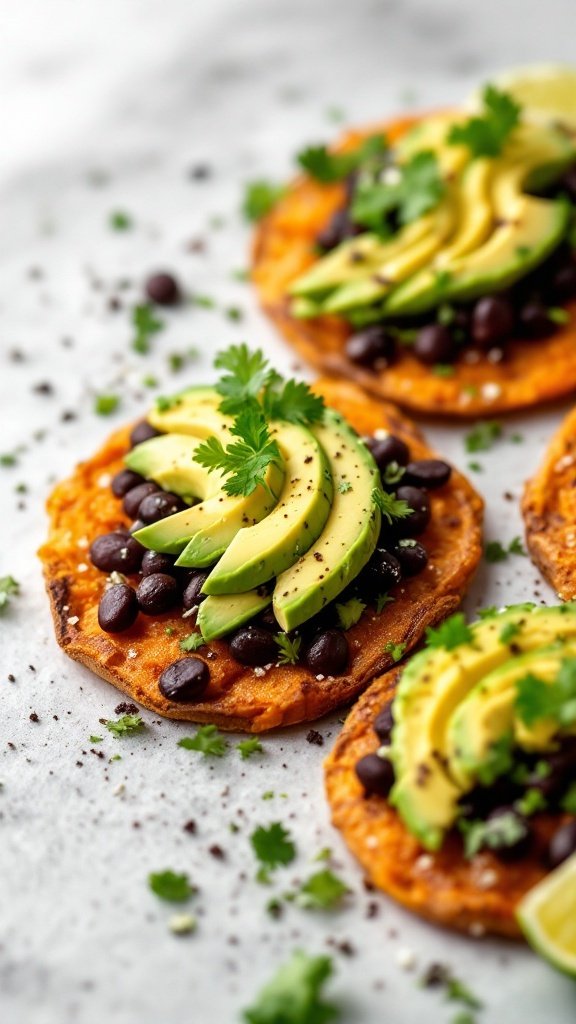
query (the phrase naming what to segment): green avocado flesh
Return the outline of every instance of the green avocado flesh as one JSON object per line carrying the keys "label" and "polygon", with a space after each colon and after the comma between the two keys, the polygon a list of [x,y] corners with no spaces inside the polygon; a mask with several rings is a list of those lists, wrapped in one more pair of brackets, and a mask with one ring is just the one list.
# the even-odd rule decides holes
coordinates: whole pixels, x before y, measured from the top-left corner
{"label": "green avocado flesh", "polygon": [[199,606],[197,622],[203,637],[206,642],[217,639],[244,624],[262,611],[271,604],[272,598],[271,594],[260,593],[257,589],[241,593],[207,597]]}
{"label": "green avocado flesh", "polygon": [[470,639],[450,650],[432,646],[414,657],[404,670],[394,701],[394,725],[390,754],[397,778],[390,798],[407,827],[428,850],[437,850],[457,817],[459,799],[477,783],[488,784],[498,775],[498,754],[502,744],[511,742],[524,751],[550,751],[561,728],[554,718],[541,718],[525,723],[517,707],[519,681],[534,675],[544,684],[553,684],[563,661],[576,654],[576,603],[550,608],[512,607],[470,626]]}
{"label": "green avocado flesh", "polygon": [[370,307],[383,320],[422,314],[449,300],[464,301],[507,288],[540,265],[565,237],[570,223],[570,203],[527,194],[527,189],[542,189],[555,183],[576,155],[574,145],[567,135],[552,125],[522,124],[513,132],[500,157],[470,159],[466,148],[445,142],[452,120],[444,116],[429,118],[399,143],[396,154],[399,164],[419,151],[433,150],[445,181],[445,193],[436,208],[401,228],[391,239],[381,240],[373,231],[345,241],[296,279],[290,287],[294,315],[304,319],[326,313],[356,314]]}
{"label": "green avocado flesh", "polygon": [[153,438],[138,445],[129,452],[125,459],[128,468],[157,483],[166,490],[191,499],[195,498],[203,500],[221,491],[222,477],[217,473],[209,473],[207,469],[194,461],[194,456],[200,440],[184,434],[172,433]]}

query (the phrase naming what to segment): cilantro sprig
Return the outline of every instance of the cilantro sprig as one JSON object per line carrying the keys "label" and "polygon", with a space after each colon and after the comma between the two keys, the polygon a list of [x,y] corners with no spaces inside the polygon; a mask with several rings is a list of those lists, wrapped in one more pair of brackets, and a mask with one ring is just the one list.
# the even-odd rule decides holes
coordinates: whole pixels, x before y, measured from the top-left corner
{"label": "cilantro sprig", "polygon": [[385,135],[380,133],[366,138],[357,149],[347,152],[332,152],[323,144],[308,146],[297,155],[297,160],[301,168],[316,180],[325,183],[335,182],[345,178],[354,171],[380,158],[386,152],[388,145]]}
{"label": "cilantro sprig", "polygon": [[0,613],[2,613],[10,603],[12,597],[19,595],[20,589],[19,584],[12,576],[8,575],[0,578]]}
{"label": "cilantro sprig", "polygon": [[299,636],[290,637],[287,633],[278,633],[274,639],[279,649],[278,662],[279,665],[295,665],[298,661],[303,637]]}
{"label": "cilantro sprig", "polygon": [[351,215],[354,222],[374,231],[381,232],[386,229],[386,218],[393,212],[401,225],[406,225],[416,220],[438,205],[445,192],[445,186],[436,155],[430,150],[421,150],[413,155],[408,161],[397,168],[398,179],[390,182],[362,180],[358,183],[351,205]]}
{"label": "cilantro sprig", "polygon": [[463,644],[469,643],[472,639],[472,633],[470,628],[467,624],[463,613],[458,612],[444,620],[438,628],[427,627],[426,632],[426,642],[428,647],[433,648],[442,648],[446,650],[452,650]]}
{"label": "cilantro sprig", "polygon": [[268,467],[273,463],[281,466],[282,458],[277,442],[271,438],[269,427],[263,412],[256,406],[248,405],[237,417],[230,429],[231,433],[239,439],[224,447],[218,437],[212,436],[197,447],[194,460],[209,470],[220,470],[226,478],[222,487],[229,496],[249,495],[260,485],[264,485]]}
{"label": "cilantro sprig", "polygon": [[189,750],[197,751],[207,756],[212,756],[221,757],[225,754],[227,747],[227,743],[218,731],[215,725],[208,725],[200,726],[194,736],[181,738],[178,742],[178,746],[184,749]]}
{"label": "cilantro sprig", "polygon": [[447,137],[448,144],[465,145],[473,157],[495,157],[499,156],[510,136],[520,121],[521,107],[511,95],[488,83],[482,93],[483,109],[482,113],[472,117],[462,124],[452,126]]}
{"label": "cilantro sprig", "polygon": [[164,871],[150,874],[148,878],[149,885],[152,892],[161,899],[170,902],[186,902],[194,892],[192,887],[186,874],[178,874],[169,869]]}
{"label": "cilantro sprig", "polygon": [[395,520],[406,518],[413,514],[413,510],[405,500],[399,499],[392,495],[378,488],[374,488],[372,492],[372,498],[386,521],[390,526]]}
{"label": "cilantro sprig", "polygon": [[244,1011],[243,1018],[246,1024],[327,1024],[338,1019],[340,1014],[335,1005],[325,1002],[322,996],[322,988],[333,972],[332,961],[328,956],[313,957],[300,950],[296,950],[289,961],[281,967],[271,980],[264,987],[251,1007]]}
{"label": "cilantro sprig", "polygon": [[255,829],[250,837],[250,841],[255,854],[262,865],[267,868],[273,868],[291,863],[296,857],[296,848],[288,832],[280,822],[274,822],[268,827],[261,826]]}
{"label": "cilantro sprig", "polygon": [[561,663],[556,679],[549,683],[530,673],[517,682],[517,693],[514,710],[522,722],[529,728],[541,719],[551,719],[562,727],[568,727],[576,722],[576,658],[566,658]]}
{"label": "cilantro sprig", "polygon": [[104,723],[107,729],[115,738],[119,738],[142,731],[146,727],[143,720],[139,715],[127,714],[115,720],[109,720]]}

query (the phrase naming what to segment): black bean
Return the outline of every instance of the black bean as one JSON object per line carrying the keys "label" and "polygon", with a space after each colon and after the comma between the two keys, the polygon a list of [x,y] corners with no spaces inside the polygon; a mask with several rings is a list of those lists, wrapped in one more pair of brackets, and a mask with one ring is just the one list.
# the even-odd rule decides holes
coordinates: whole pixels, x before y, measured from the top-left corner
{"label": "black bean", "polygon": [[174,565],[175,557],[150,550],[146,550],[142,559],[141,570],[142,576],[147,576],[157,573],[161,573],[175,576],[178,572]]}
{"label": "black bean", "polygon": [[333,249],[346,239],[358,233],[356,227],[351,223],[348,210],[344,208],[336,211],[332,216],[328,223],[316,237],[316,242],[318,246],[327,251]]}
{"label": "black bean", "polygon": [[198,657],[190,656],[176,660],[162,672],[159,681],[159,688],[162,694],[169,700],[175,702],[185,702],[197,700],[202,697],[209,684],[210,676],[208,665]]}
{"label": "black bean", "polygon": [[428,562],[428,554],[426,549],[422,544],[415,540],[411,539],[402,539],[393,547],[392,552],[399,562],[404,577],[412,577],[417,575],[425,569]]}
{"label": "black bean", "polygon": [[177,280],[173,275],[165,272],[160,272],[149,276],[146,281],[145,286],[146,295],[154,303],[167,306],[177,304],[181,298],[180,288]]}
{"label": "black bean", "polygon": [[440,487],[446,484],[450,478],[452,470],[450,465],[438,459],[423,459],[410,462],[406,467],[406,473],[402,480],[402,484],[409,484],[418,487],[422,487],[429,490]]}
{"label": "black bean", "polygon": [[89,550],[89,555],[92,562],[97,568],[104,572],[121,572],[129,575],[139,571],[143,555],[144,549],[134,538],[123,532],[117,531],[97,537],[92,543]]}
{"label": "black bean", "polygon": [[345,348],[346,354],[353,363],[363,366],[371,367],[378,363],[386,364],[392,360],[395,350],[395,342],[384,326],[379,324],[375,324],[353,334],[347,339]]}
{"label": "black bean", "polygon": [[374,552],[369,562],[361,574],[360,584],[361,590],[366,589],[370,595],[378,595],[386,593],[391,587],[399,583],[402,578],[402,571],[400,562],[396,557],[384,548],[378,547]]}
{"label": "black bean", "polygon": [[136,519],[138,515],[140,503],[149,495],[157,492],[160,490],[157,484],[150,481],[140,484],[129,491],[128,491],[123,500],[123,508],[126,514],[132,519]]}
{"label": "black bean", "polygon": [[474,820],[485,819],[493,809],[511,805],[523,793],[520,786],[505,776],[501,776],[488,786],[477,786],[464,795],[459,802],[461,816]]}
{"label": "black bean", "polygon": [[552,294],[556,302],[561,303],[576,297],[576,264],[569,262],[559,268],[554,275],[551,284]]}
{"label": "black bean", "polygon": [[134,623],[138,614],[138,603],[134,589],[126,584],[122,583],[111,586],[105,590],[100,600],[98,610],[98,622],[101,629],[109,633],[118,633],[130,628]]}
{"label": "black bean", "polygon": [[137,588],[137,597],[140,610],[145,614],[154,616],[162,614],[173,608],[179,598],[179,587],[174,577],[164,573],[155,573],[142,578]]}
{"label": "black bean", "polygon": [[472,314],[471,331],[474,343],[482,347],[491,347],[509,337],[513,333],[515,320],[514,308],[511,302],[503,296],[497,295],[495,296],[485,296],[478,300],[474,306]]}
{"label": "black bean", "polygon": [[413,350],[415,356],[422,362],[428,365],[450,363],[455,357],[457,349],[455,339],[447,326],[439,324],[429,324],[419,330],[414,343]]}
{"label": "black bean", "polygon": [[381,471],[385,470],[391,463],[395,463],[399,466],[403,467],[408,463],[410,456],[409,448],[405,442],[396,436],[390,434],[385,437],[380,438],[376,437],[369,438],[366,442],[367,446],[370,450],[377,465]]}
{"label": "black bean", "polygon": [[333,675],[340,675],[346,667],[349,655],[348,641],[344,633],[336,629],[328,629],[317,634],[306,649],[304,659],[307,666],[314,674]]}
{"label": "black bean", "polygon": [[133,447],[141,443],[154,437],[159,436],[160,432],[158,431],[150,424],[146,420],[142,420],[134,427],[130,435],[131,446]]}
{"label": "black bean", "polygon": [[411,486],[401,486],[395,491],[398,499],[407,503],[408,507],[412,510],[411,514],[402,519],[394,520],[393,529],[396,536],[407,537],[417,536],[425,530],[430,520],[431,510],[429,498],[425,491]]}
{"label": "black bean", "polygon": [[381,710],[374,720],[373,727],[378,737],[383,744],[389,743],[394,725],[394,720],[392,702],[390,702]]}
{"label": "black bean", "polygon": [[511,842],[506,842],[506,830],[502,831],[501,844],[492,850],[499,858],[505,861],[512,861],[523,857],[529,852],[532,841],[532,833],[528,821],[512,807],[504,805],[496,808],[489,814],[487,820],[493,823],[503,816],[507,818],[514,818],[519,827],[519,837]]}
{"label": "black bean", "polygon": [[145,479],[139,474],[129,469],[125,469],[118,472],[113,478],[111,482],[111,488],[114,495],[119,498],[123,497],[133,488],[145,482]]}
{"label": "black bean", "polygon": [[208,572],[194,572],[189,577],[184,589],[182,598],[184,610],[189,610],[197,606],[208,596],[202,593],[202,588],[208,576]]}
{"label": "black bean", "polygon": [[522,335],[531,338],[537,339],[549,336],[557,330],[557,324],[550,318],[548,308],[541,300],[533,299],[522,306],[519,313],[519,330]]}
{"label": "black bean", "polygon": [[571,820],[560,827],[554,832],[550,840],[547,852],[547,861],[550,868],[553,869],[557,867],[573,854],[576,853],[576,820]]}
{"label": "black bean", "polygon": [[279,648],[270,632],[258,627],[248,627],[239,630],[234,634],[230,642],[230,652],[235,659],[242,664],[253,667],[276,663],[279,653]]}
{"label": "black bean", "polygon": [[182,499],[176,495],[169,492],[158,491],[149,494],[143,498],[138,508],[138,518],[147,524],[151,524],[183,510],[186,506]]}
{"label": "black bean", "polygon": [[363,787],[366,797],[375,794],[387,797],[394,783],[394,771],[391,761],[374,753],[362,757],[357,763],[355,767],[356,774]]}
{"label": "black bean", "polygon": [[276,633],[280,631],[280,627],[274,613],[272,605],[271,605],[263,611],[259,617],[258,621],[262,628],[272,631]]}

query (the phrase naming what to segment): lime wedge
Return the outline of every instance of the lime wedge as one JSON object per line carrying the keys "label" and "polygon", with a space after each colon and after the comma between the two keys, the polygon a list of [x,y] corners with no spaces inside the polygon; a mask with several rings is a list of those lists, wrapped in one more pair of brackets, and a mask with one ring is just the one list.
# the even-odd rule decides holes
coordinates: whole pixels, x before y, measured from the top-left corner
{"label": "lime wedge", "polygon": [[[509,93],[522,105],[525,119],[541,122],[560,121],[576,129],[576,68],[562,65],[544,64],[518,68],[494,77],[490,82],[500,89]],[[483,90],[478,90],[469,99],[466,106],[476,110],[482,106],[481,94]]]}
{"label": "lime wedge", "polygon": [[576,978],[576,854],[573,854],[559,867],[553,871],[526,894],[517,910],[517,919],[527,940],[535,950],[550,962],[556,968]]}

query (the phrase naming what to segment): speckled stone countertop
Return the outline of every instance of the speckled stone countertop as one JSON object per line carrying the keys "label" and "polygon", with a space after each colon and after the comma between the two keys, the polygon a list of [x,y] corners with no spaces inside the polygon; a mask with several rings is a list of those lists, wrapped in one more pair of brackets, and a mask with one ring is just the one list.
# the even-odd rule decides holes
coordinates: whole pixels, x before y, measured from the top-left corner
{"label": "speckled stone countertop", "polygon": [[[35,551],[45,533],[44,501],[52,484],[98,444],[109,428],[138,415],[153,393],[142,380],[153,375],[161,393],[210,376],[213,352],[241,339],[264,347],[280,371],[292,368],[296,360],[261,316],[248,286],[237,279],[248,260],[248,233],[239,212],[244,182],[257,177],[281,179],[302,144],[331,137],[342,114],[347,122],[370,121],[409,105],[431,106],[459,99],[494,70],[520,62],[572,59],[576,8],[569,0],[551,0],[535,8],[519,0],[358,0],[353,4],[315,0],[100,0],[19,0],[0,15],[2,122],[0,273],[0,453],[16,453],[16,466],[0,466],[0,576],[10,573],[21,582],[21,592],[0,621],[0,1017],[7,1024],[202,1024],[240,1021],[240,1012],[294,947],[332,953],[336,969],[329,995],[342,1006],[343,1024],[450,1024],[459,1010],[438,992],[420,988],[417,980],[432,961],[444,962],[485,1001],[482,1024],[567,1024],[575,1019],[576,991],[523,947],[451,936],[405,914],[384,897],[364,890],[360,872],[329,825],[320,765],[339,727],[337,715],[316,725],[323,745],[306,742],[307,726],[263,739],[265,754],[242,762],[231,738],[228,755],[213,761],[176,747],[192,727],[145,716],[143,735],[117,740],[108,734],[93,754],[89,738],[120,701],[116,691],[64,657],[55,643]],[[487,538],[507,541],[521,532],[516,498],[566,406],[510,420],[474,480],[488,500]],[[168,314],[147,358],[132,352],[130,315],[147,272],[164,267],[176,273],[189,292],[214,298],[214,309],[193,305]],[[310,873],[314,856],[326,845],[351,892],[342,910],[317,914],[289,904],[278,921],[266,914],[267,901]],[[526,558],[511,557],[501,565],[481,568],[467,606],[553,597]],[[257,825],[281,820],[295,838],[299,857],[267,888],[257,883],[249,835]],[[147,875],[168,868],[187,873],[199,890],[189,907],[198,917],[197,933],[177,939],[168,929],[172,909],[149,892]],[[463,428],[429,425],[427,436],[444,455],[466,468]],[[107,420],[94,414],[94,395],[121,394],[121,408]],[[169,371],[169,355],[196,349],[178,375]],[[130,230],[110,230],[114,210],[130,214]],[[514,432],[523,434],[523,445],[509,443]],[[182,828],[194,818],[195,835]]]}

